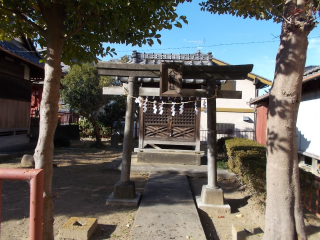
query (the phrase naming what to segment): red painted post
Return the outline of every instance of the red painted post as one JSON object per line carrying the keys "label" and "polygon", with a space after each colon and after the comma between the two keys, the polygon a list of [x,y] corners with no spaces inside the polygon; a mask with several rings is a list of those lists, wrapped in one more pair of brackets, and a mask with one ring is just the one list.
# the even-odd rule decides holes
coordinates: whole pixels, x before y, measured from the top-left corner
{"label": "red painted post", "polygon": [[1,203],[2,197],[1,199],[2,193],[2,182],[0,178],[0,239],[1,237],[1,213],[2,205],[1,207],[2,203],[1,205],[2,201]]}
{"label": "red painted post", "polygon": [[[44,173],[42,169],[0,169],[0,180],[30,180],[30,204],[29,237],[30,240],[42,240],[42,224],[43,202],[43,191]],[[0,187],[0,194],[1,192],[1,185]],[[0,224],[1,222],[1,215],[0,217]],[[1,201],[0,206],[1,208]]]}

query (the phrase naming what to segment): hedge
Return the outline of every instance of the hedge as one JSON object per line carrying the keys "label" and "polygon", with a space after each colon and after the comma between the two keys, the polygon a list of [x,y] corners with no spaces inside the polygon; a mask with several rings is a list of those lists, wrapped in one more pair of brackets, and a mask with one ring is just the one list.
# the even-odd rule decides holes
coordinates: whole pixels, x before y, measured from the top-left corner
{"label": "hedge", "polygon": [[[228,168],[235,173],[236,173],[243,183],[249,187],[250,191],[254,194],[260,205],[265,206],[266,192],[266,148],[264,145],[260,144],[248,139],[238,138],[227,138],[220,141],[225,142],[225,150],[228,156]],[[314,189],[312,182],[314,177],[312,173],[304,171],[303,169],[300,169],[300,175],[301,187],[303,191],[309,191]],[[307,182],[309,184],[304,184]]]}

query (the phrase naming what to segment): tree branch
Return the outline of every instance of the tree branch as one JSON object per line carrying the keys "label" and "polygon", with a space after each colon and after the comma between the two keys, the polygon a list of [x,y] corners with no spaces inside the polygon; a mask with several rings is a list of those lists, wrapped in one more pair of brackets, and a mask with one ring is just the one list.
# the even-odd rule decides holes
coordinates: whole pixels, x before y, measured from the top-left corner
{"label": "tree branch", "polygon": [[313,0],[309,0],[309,7],[308,14],[309,16],[313,16],[313,12],[314,2]]}
{"label": "tree branch", "polygon": [[39,32],[40,35],[44,36],[46,34],[46,30],[45,30],[35,23],[27,18],[23,13],[19,11],[6,8],[2,6],[0,6],[0,9],[2,9],[9,12],[14,14],[16,15],[18,19],[20,19],[24,22],[30,24],[35,30]]}
{"label": "tree branch", "polygon": [[319,3],[315,11],[318,12],[320,9],[320,0]]}
{"label": "tree branch", "polygon": [[271,9],[275,10],[276,13],[284,19],[284,21],[288,22],[286,23],[290,23],[290,22],[277,8],[273,6],[273,5],[270,0],[268,0],[266,1],[270,4],[271,8]]}
{"label": "tree branch", "polygon": [[79,25],[78,28],[71,33],[62,39],[67,40],[69,39],[76,34],[83,28],[82,24],[81,17],[79,10],[77,12],[78,17],[78,21]]}

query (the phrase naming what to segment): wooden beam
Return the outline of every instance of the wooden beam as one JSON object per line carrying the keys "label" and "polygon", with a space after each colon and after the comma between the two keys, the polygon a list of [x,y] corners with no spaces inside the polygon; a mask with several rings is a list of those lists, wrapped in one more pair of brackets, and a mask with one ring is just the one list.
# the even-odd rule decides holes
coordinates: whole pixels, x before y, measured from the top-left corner
{"label": "wooden beam", "polygon": [[98,73],[99,75],[112,76],[126,77],[127,76],[132,77],[136,77],[155,78],[160,78],[160,74],[159,70],[157,71],[148,71],[150,70],[144,71],[127,70],[123,70],[105,69],[98,69]]}
{"label": "wooden beam", "polygon": [[221,98],[234,99],[242,99],[242,91],[238,91],[226,90],[220,90],[219,89],[217,98]]}
{"label": "wooden beam", "polygon": [[[238,80],[247,78],[248,73],[252,71],[253,65],[249,64],[247,65],[236,65],[216,66],[212,66],[184,65],[183,74],[183,79],[200,79],[223,80],[229,80],[236,79]],[[160,69],[160,65],[146,64],[127,64],[121,63],[99,62],[96,66],[98,70],[98,75],[117,76],[129,76],[138,77],[155,78],[159,78],[161,74]]]}
{"label": "wooden beam", "polygon": [[[203,89],[182,89],[181,93],[182,97],[196,97],[205,98],[209,95],[207,95],[207,90]],[[219,89],[217,98],[237,99],[241,99],[242,97],[242,91],[221,90],[220,91]],[[125,87],[126,89],[126,85],[123,87],[104,87],[103,90],[103,94],[106,95],[124,95],[126,92]],[[139,96],[160,96],[160,89],[158,88],[152,88],[140,87],[139,90]]]}

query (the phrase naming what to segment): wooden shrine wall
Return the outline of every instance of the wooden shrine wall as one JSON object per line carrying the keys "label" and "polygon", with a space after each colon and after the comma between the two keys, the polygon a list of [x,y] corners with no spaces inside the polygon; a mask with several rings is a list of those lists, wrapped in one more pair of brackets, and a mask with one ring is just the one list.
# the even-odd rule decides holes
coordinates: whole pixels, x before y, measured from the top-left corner
{"label": "wooden shrine wall", "polygon": [[[154,98],[157,102],[157,113],[154,115],[153,108],[153,99],[147,103],[147,111],[143,113],[143,106],[140,107],[140,133],[139,131],[140,141],[142,141],[143,147],[149,144],[159,144],[182,145],[196,146],[197,141],[199,141],[200,131],[200,108],[201,102],[197,100],[197,107],[198,113],[196,116],[194,102],[185,103],[183,113],[179,115],[180,102],[179,100],[175,106],[175,115],[172,116],[172,104],[163,104],[163,115],[159,114],[159,108],[161,100],[158,98]],[[170,102],[164,96],[164,102]],[[187,102],[189,98],[187,98],[182,101]]]}

